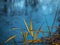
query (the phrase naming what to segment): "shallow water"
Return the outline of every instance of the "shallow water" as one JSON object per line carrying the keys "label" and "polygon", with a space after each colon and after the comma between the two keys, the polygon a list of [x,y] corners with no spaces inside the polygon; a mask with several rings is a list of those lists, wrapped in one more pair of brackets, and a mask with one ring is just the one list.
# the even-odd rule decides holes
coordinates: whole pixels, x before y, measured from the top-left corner
{"label": "shallow water", "polygon": [[[57,6],[60,11],[60,0],[51,0],[49,1],[49,0],[41,0],[38,4],[37,8],[38,10],[34,9],[31,8],[30,6],[27,8],[27,14],[25,14],[25,11],[26,11],[26,7],[24,7],[24,5],[19,5],[20,2],[20,0],[17,0],[15,1],[15,0],[13,0],[13,3],[12,0],[11,1],[9,0],[7,3],[2,0],[0,0],[0,2],[1,4],[0,4],[1,6],[0,6],[0,12],[3,12],[3,14],[0,14],[0,43],[3,42],[8,39],[10,36],[12,36],[12,35],[16,35],[16,37],[14,38],[16,41],[19,41],[24,39],[20,39],[22,36],[21,35],[20,32],[21,31],[20,28],[22,28],[23,29],[22,32],[27,32],[27,30],[25,30],[26,28],[24,24],[23,18],[26,19],[26,22],[27,22],[28,26],[30,26],[29,22],[30,23],[30,17],[32,18],[32,22],[33,22],[33,29],[36,30],[41,26],[41,24],[43,24],[42,26],[42,29],[41,29],[42,31],[48,31],[48,29],[47,29],[47,24],[46,24],[45,15],[48,23],[48,26],[52,26],[53,22],[56,13],[55,12],[58,12],[58,10],[57,10]],[[10,43],[13,41],[11,40],[11,42],[10,41],[7,43],[3,45],[23,45],[23,43],[15,43],[15,44]],[[36,44],[29,43],[25,45],[51,45],[51,44],[46,44],[46,43],[35,43]],[[38,39],[44,36],[48,36],[49,34],[47,33],[43,35],[43,33],[41,32],[38,34],[37,39]],[[4,7],[5,3],[7,4],[7,9],[6,10],[7,10],[7,13],[3,11],[3,9],[5,9],[5,7]],[[32,38],[30,34],[27,36],[27,40],[31,40]],[[58,26],[59,24],[57,21],[55,22],[54,26]],[[55,33],[55,31],[56,29],[52,29],[52,30],[50,30],[52,33]],[[16,28],[18,28],[19,29],[13,30],[11,28],[17,27]],[[22,3],[22,0],[21,0],[21,3]],[[23,1],[23,4],[24,4],[24,1]],[[57,18],[60,16],[57,16]],[[32,14],[31,11],[32,11]],[[24,17],[22,18],[22,17]],[[7,3],[8,3],[8,4]],[[11,4],[12,3],[12,4]],[[4,5],[3,4],[4,4]],[[22,6],[22,7],[21,7]],[[2,10],[2,11],[1,10]],[[57,10],[57,11],[56,11]],[[6,13],[6,14],[5,14]],[[31,14],[30,13],[31,13]],[[23,16],[24,15],[24,16]],[[32,16],[32,17],[31,16]],[[57,19],[56,19],[57,20]],[[44,24],[43,24],[44,23]]]}

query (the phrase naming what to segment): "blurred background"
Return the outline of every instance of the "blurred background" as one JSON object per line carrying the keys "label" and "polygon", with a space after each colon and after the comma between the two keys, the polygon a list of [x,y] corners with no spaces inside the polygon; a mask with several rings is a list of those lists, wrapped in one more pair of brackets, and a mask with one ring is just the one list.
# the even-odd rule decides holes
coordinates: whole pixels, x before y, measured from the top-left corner
{"label": "blurred background", "polygon": [[[26,21],[29,27],[30,23],[30,17],[32,20],[33,26],[33,30],[37,30],[41,25],[42,23],[42,27],[41,30],[44,31],[48,31],[47,24],[47,22],[49,27],[55,26],[58,27],[60,23],[59,24],[60,16],[60,0],[0,0],[0,43],[2,43],[3,42],[11,36],[14,35],[15,35],[17,36],[13,39],[17,42],[18,41],[23,41],[24,40],[20,33],[21,31],[26,32],[27,32],[26,27],[25,27],[23,18],[27,20]],[[44,34],[40,32],[37,38],[37,39],[48,36],[48,33],[46,33],[43,35]],[[56,32],[57,28],[52,28],[54,29],[49,28],[52,30],[50,30],[52,34]],[[27,40],[31,40],[32,38],[29,34],[27,37]],[[11,41],[3,45],[9,45],[7,44],[12,45],[11,42],[14,40],[11,40]],[[19,28],[15,30],[13,30],[11,29],[14,28]],[[18,43],[17,45],[19,45]]]}

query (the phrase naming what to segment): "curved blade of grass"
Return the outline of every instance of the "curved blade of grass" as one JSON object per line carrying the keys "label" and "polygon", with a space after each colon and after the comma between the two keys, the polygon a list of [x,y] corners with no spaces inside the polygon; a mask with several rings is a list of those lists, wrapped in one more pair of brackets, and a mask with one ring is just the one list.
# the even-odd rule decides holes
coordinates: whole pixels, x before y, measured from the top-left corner
{"label": "curved blade of grass", "polygon": [[13,36],[9,37],[5,42],[6,43],[15,38],[14,34]]}

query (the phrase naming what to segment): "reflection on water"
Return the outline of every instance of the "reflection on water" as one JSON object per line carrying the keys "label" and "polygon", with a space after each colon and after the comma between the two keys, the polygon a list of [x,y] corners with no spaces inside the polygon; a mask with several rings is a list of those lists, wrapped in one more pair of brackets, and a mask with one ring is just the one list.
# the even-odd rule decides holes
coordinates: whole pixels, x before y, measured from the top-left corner
{"label": "reflection on water", "polygon": [[[18,42],[17,44],[15,41],[17,41],[17,40],[20,41],[20,40],[23,40],[24,38],[23,39],[20,39],[22,37],[20,33],[21,32],[21,30],[24,32],[26,31],[27,32],[26,28],[25,28],[25,25],[24,25],[23,18],[25,18],[28,25],[28,28],[30,24],[29,24],[30,22],[29,21],[30,20],[30,16],[32,18],[32,22],[33,22],[33,28],[34,30],[37,30],[41,26],[41,24],[43,24],[41,30],[45,32],[45,31],[49,31],[50,30],[51,33],[48,33],[46,35],[42,33],[42,34],[40,33],[38,34],[38,36],[36,36],[38,40],[38,38],[48,35],[50,38],[51,36],[49,36],[49,34],[53,33],[54,32],[55,33],[56,30],[58,29],[55,26],[60,26],[60,24],[57,23],[57,21],[54,21],[58,19],[54,19],[55,17],[57,18],[60,17],[60,16],[55,16],[55,15],[60,15],[59,11],[60,12],[60,5],[59,4],[60,4],[59,0],[53,0],[53,1],[52,0],[0,0],[0,4],[1,6],[0,6],[0,45],[1,45],[1,42],[3,42],[7,39],[9,38],[9,40],[7,41],[8,43],[4,43],[4,45],[6,44],[6,45],[51,45],[51,43],[50,43],[49,44],[47,43],[48,41],[47,42],[46,41],[41,43],[29,43],[28,42],[26,44],[24,44],[24,42],[20,43]],[[15,39],[15,41],[11,40],[12,39],[12,37],[10,39],[9,36],[11,36],[11,35],[18,35],[14,38]],[[32,37],[30,36],[34,34],[31,33],[32,34],[27,36],[27,38],[28,40],[31,39]],[[16,29],[15,31],[14,30],[10,29],[11,27],[16,27],[19,28],[19,29],[13,28]],[[51,28],[49,27],[54,26],[54,29],[50,30]],[[60,34],[60,31],[56,32]],[[25,37],[26,35],[24,34],[23,36]],[[59,20],[59,23],[60,23],[60,20]],[[23,29],[20,29],[20,28],[23,28]],[[50,29],[47,29],[47,28],[50,28]],[[55,31],[52,31],[52,30],[55,30]],[[32,32],[32,31],[29,31],[29,32]],[[23,14],[24,16],[22,16]],[[45,18],[47,19],[45,20]],[[31,28],[31,30],[33,29]],[[58,30],[60,30],[60,28]],[[30,30],[29,28],[28,30]],[[58,13],[58,14],[55,13]],[[25,4],[25,3],[27,3]],[[57,8],[59,8],[57,9]],[[30,13],[32,13],[30,14]],[[22,18],[22,17],[24,17]],[[46,23],[48,23],[46,24]],[[47,27],[47,26],[49,26]],[[52,35],[54,35],[52,34]],[[25,1],[26,1],[26,2]],[[59,18],[60,19],[60,18]],[[22,23],[21,22],[22,22]],[[44,24],[43,23],[44,23]],[[32,27],[32,26],[31,26]],[[38,31],[37,32],[38,32]],[[22,33],[23,34],[23,33]],[[20,39],[20,40],[19,39]],[[44,39],[43,39],[44,40]],[[11,40],[11,41],[10,40]],[[2,45],[3,45],[3,44]]]}

